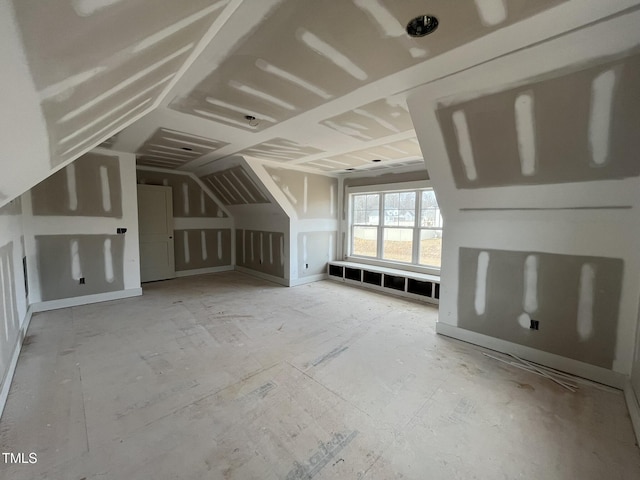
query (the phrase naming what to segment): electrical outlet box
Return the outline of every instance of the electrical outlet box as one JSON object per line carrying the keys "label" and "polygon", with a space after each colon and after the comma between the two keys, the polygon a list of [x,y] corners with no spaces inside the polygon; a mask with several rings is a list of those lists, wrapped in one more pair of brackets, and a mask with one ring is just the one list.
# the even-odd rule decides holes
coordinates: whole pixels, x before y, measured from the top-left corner
{"label": "electrical outlet box", "polygon": [[85,278],[83,277],[82,276],[79,280],[79,284],[81,285],[85,285]]}
{"label": "electrical outlet box", "polygon": [[531,319],[530,328],[532,330],[539,330],[539,321],[537,320]]}

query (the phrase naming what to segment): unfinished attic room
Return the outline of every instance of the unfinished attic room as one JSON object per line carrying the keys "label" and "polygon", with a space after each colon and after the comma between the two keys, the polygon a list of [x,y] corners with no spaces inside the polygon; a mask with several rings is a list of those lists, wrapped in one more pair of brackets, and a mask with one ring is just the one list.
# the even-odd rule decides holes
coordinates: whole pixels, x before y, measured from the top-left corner
{"label": "unfinished attic room", "polygon": [[134,479],[227,480],[640,479],[640,0],[0,0],[0,480],[125,480]]}

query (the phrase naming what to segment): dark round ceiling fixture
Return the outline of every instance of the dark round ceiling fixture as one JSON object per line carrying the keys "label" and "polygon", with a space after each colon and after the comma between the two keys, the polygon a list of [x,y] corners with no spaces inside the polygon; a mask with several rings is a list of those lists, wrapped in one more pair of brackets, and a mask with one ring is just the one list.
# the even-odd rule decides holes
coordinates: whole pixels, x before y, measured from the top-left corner
{"label": "dark round ceiling fixture", "polygon": [[255,116],[251,115],[245,115],[244,117],[247,121],[249,126],[254,128],[258,126],[259,125],[259,121],[257,120]]}
{"label": "dark round ceiling fixture", "polygon": [[377,163],[377,162],[381,162],[383,160],[379,159],[373,159],[372,162]]}
{"label": "dark round ceiling fixture", "polygon": [[354,168],[347,168],[346,171],[353,171],[356,169]]}
{"label": "dark round ceiling fixture", "polygon": [[189,147],[181,147],[182,150],[189,151],[193,151],[193,149]]}
{"label": "dark round ceiling fixture", "polygon": [[439,24],[438,20],[436,17],[429,15],[421,15],[413,19],[407,24],[406,29],[407,33],[412,37],[422,37],[427,35],[431,33],[436,30]]}

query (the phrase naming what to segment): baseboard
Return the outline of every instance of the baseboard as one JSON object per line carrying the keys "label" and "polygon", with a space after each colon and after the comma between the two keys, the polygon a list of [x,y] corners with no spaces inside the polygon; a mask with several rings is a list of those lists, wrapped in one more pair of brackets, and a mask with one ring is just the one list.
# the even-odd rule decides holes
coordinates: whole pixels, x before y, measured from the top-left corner
{"label": "baseboard", "polygon": [[289,285],[292,287],[301,285],[315,282],[328,279],[328,274],[323,273],[321,274],[317,274],[299,278],[294,280],[290,280]]}
{"label": "baseboard", "polygon": [[436,333],[477,345],[492,350],[508,354],[514,354],[527,360],[581,377],[622,390],[628,380],[626,375],[607,369],[564,357],[482,334],[464,329],[441,322],[436,322]]}
{"label": "baseboard", "polygon": [[634,431],[636,437],[637,445],[640,446],[640,399],[637,394],[634,390],[631,382],[627,379],[624,389],[625,398]]}
{"label": "baseboard", "polygon": [[34,313],[89,304],[108,301],[123,299],[142,295],[142,288],[133,288],[135,289],[130,289],[83,296],[47,301],[35,303],[31,305]]}
{"label": "baseboard", "polygon": [[176,271],[176,277],[185,277],[189,276],[206,274],[222,272],[229,271],[234,271],[234,265],[226,265],[228,266],[211,267],[198,269],[194,269],[181,271]]}
{"label": "baseboard", "polygon": [[239,272],[243,273],[259,278],[279,284],[285,286],[290,286],[290,283],[288,279],[286,279],[267,274],[244,267],[236,265],[234,269]]}
{"label": "baseboard", "polygon": [[0,418],[1,418],[7,401],[10,388],[14,376],[22,346],[29,327],[33,312],[32,308],[28,307],[25,317],[20,328],[18,337],[16,342],[7,373],[6,374],[0,388]]}

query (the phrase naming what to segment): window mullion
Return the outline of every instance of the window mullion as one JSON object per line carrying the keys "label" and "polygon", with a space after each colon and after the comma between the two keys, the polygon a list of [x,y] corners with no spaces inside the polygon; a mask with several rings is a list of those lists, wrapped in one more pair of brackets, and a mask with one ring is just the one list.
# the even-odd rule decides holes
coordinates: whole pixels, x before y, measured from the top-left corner
{"label": "window mullion", "polygon": [[415,191],[416,197],[414,218],[413,237],[412,263],[417,265],[419,262],[419,252],[420,246],[419,242],[420,236],[420,231],[419,220],[421,217],[422,199],[422,195],[421,191]]}
{"label": "window mullion", "polygon": [[383,236],[384,208],[384,199],[385,193],[380,193],[379,197],[378,216],[377,244],[377,252],[376,259],[383,259]]}

